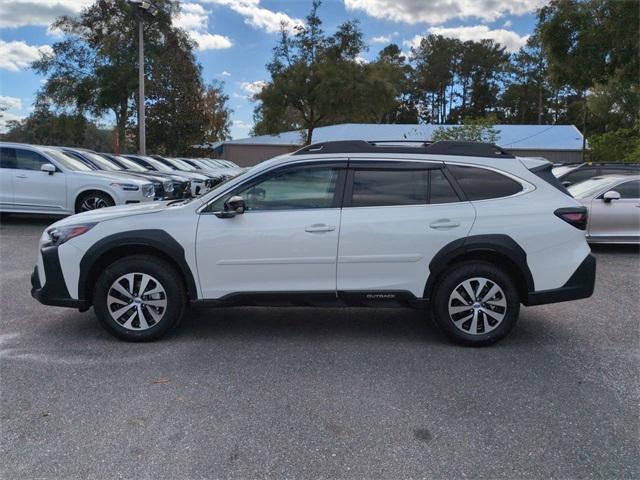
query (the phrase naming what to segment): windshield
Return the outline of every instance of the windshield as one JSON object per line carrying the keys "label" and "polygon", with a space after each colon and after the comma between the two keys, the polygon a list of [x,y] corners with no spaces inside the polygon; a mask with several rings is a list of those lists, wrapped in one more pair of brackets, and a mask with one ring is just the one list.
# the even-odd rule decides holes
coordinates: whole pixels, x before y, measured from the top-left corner
{"label": "windshield", "polygon": [[143,159],[146,163],[150,164],[153,168],[159,171],[164,172],[170,173],[174,172],[174,169],[155,159],[147,156],[140,156],[139,158]]}
{"label": "windshield", "polygon": [[139,172],[147,172],[148,169],[125,157],[119,155],[115,155],[114,158],[128,170]]}
{"label": "windshield", "polygon": [[584,198],[595,194],[604,189],[609,185],[614,184],[615,179],[604,177],[595,177],[572,185],[568,187],[568,190],[574,198]]}
{"label": "windshield", "polygon": [[95,153],[91,152],[86,152],[84,151],[80,154],[86,157],[92,162],[97,165],[100,169],[110,171],[118,171],[123,170],[123,168],[109,160]]}
{"label": "windshield", "polygon": [[93,169],[83,163],[79,160],[75,158],[60,151],[52,149],[45,149],[44,151],[51,157],[55,159],[58,163],[66,169],[74,171],[93,171]]}
{"label": "windshield", "polygon": [[561,166],[557,167],[554,167],[552,170],[553,175],[557,178],[571,171],[577,167],[575,166]]}
{"label": "windshield", "polygon": [[179,159],[175,158],[165,158],[166,161],[175,166],[179,169],[185,171],[189,171],[194,169],[194,167],[183,161]]}

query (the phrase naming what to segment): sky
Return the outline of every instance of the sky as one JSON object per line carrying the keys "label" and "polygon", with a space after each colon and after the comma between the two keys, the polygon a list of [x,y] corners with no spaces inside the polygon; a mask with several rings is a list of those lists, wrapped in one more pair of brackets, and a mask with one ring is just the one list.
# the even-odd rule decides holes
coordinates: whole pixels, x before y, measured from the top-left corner
{"label": "sky", "polygon": [[[231,132],[233,139],[248,136],[253,124],[254,103],[251,98],[269,78],[265,65],[270,60],[282,20],[291,26],[301,23],[311,7],[311,0],[186,0],[181,2],[181,13],[173,20],[188,32],[197,45],[196,55],[203,68],[204,81],[218,80],[224,82],[224,88],[229,97],[229,106],[233,110]],[[422,36],[433,33],[465,40],[494,39],[513,52],[523,45],[535,26],[535,11],[547,0],[324,0],[319,10],[325,32],[332,34],[343,21],[357,19],[369,49],[361,55],[364,62],[373,59],[382,48],[392,42],[398,44],[407,54]],[[44,79],[29,69],[29,64],[61,38],[49,26],[60,15],[75,15],[94,0],[0,0],[0,105],[7,108],[0,120],[0,131],[7,120],[23,118],[29,114],[36,94]]]}

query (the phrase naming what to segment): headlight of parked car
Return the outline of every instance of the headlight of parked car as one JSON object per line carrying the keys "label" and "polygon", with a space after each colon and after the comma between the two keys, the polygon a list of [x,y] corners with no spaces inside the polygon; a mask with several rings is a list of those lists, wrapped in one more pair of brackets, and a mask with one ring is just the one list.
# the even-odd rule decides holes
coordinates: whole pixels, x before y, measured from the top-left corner
{"label": "headlight of parked car", "polygon": [[57,246],[62,244],[69,240],[85,233],[95,226],[98,223],[86,223],[82,224],[54,227],[47,230],[47,233],[51,244]]}
{"label": "headlight of parked car", "polygon": [[121,183],[113,182],[115,183],[111,183],[111,186],[115,188],[119,188],[126,191],[137,191],[139,190],[139,186],[134,184]]}
{"label": "headlight of parked car", "polygon": [[165,181],[167,182],[163,182],[163,187],[166,193],[167,192],[173,192],[174,188],[173,182],[171,181]]}
{"label": "headlight of parked car", "polygon": [[153,197],[154,195],[154,188],[152,184],[147,184],[142,186],[142,193],[144,197]]}

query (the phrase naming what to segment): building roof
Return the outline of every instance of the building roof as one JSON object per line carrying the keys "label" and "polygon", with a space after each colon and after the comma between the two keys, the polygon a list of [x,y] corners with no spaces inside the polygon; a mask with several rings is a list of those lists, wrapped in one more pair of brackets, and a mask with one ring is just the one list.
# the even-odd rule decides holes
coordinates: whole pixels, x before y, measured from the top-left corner
{"label": "building roof", "polygon": [[[495,129],[499,131],[497,144],[505,149],[524,150],[582,150],[583,137],[579,130],[573,125],[495,125]],[[431,140],[431,136],[437,128],[452,128],[456,125],[412,124],[340,124],[316,128],[313,133],[313,143],[341,140],[388,141],[393,140]],[[303,145],[302,137],[300,131],[290,131],[275,135],[264,135],[220,142],[212,145],[213,149],[224,144],[257,145],[286,145],[290,146]]]}

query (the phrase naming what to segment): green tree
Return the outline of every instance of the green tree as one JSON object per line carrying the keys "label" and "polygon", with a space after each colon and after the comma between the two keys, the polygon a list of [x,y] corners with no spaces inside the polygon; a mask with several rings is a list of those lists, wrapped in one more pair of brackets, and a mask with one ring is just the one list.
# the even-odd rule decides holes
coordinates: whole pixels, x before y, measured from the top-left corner
{"label": "green tree", "polygon": [[462,125],[450,127],[438,127],[434,132],[431,139],[432,141],[445,140],[468,141],[481,142],[496,143],[499,137],[500,130],[495,127],[496,117],[492,115],[480,118],[466,118]]}
{"label": "green tree", "polygon": [[[315,0],[304,26],[298,26],[292,36],[283,27],[280,39],[274,50],[273,60],[266,66],[272,78],[254,99],[259,102],[254,112],[256,124],[254,134],[273,133],[294,129],[301,131],[303,144],[312,142],[313,130],[319,126],[350,121],[373,121],[383,119],[385,114],[396,107],[398,91],[393,79],[380,79],[383,72],[393,70],[387,65],[365,66],[357,59],[365,47],[357,21],[349,21],[341,24],[333,35],[329,36],[324,33],[318,11],[321,1]],[[376,102],[377,107],[372,111],[372,89],[378,88]]]}
{"label": "green tree", "polygon": [[629,128],[622,128],[609,132],[594,135],[589,138],[589,142],[591,149],[589,159],[595,162],[632,162],[636,163],[640,162],[640,120],[637,120],[633,126]]}

